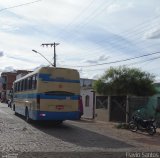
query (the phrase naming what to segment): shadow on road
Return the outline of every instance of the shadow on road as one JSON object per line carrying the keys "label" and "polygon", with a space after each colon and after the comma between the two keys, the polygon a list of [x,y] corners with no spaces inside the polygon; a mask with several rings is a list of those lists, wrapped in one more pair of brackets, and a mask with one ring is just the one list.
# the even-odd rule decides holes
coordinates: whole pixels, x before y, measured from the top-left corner
{"label": "shadow on road", "polygon": [[90,131],[70,124],[69,123],[65,123],[56,126],[51,123],[53,122],[35,122],[37,123],[32,123],[32,127],[33,126],[38,129],[45,133],[62,140],[63,141],[75,144],[80,146],[87,147],[92,147],[111,148],[123,148],[134,147],[124,142],[108,137],[95,132]]}

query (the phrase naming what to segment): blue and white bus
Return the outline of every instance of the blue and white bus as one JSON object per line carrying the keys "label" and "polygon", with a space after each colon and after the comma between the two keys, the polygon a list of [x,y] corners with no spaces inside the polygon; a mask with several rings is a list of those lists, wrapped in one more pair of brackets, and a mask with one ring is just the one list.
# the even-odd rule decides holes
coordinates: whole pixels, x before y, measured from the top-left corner
{"label": "blue and white bus", "polygon": [[13,106],[13,110],[17,113],[25,116],[26,121],[33,120],[53,120],[61,122],[65,120],[76,120],[80,119],[80,105],[80,79],[78,71],[73,69],[61,68],[47,67],[43,67],[19,79],[14,82],[14,89]]}

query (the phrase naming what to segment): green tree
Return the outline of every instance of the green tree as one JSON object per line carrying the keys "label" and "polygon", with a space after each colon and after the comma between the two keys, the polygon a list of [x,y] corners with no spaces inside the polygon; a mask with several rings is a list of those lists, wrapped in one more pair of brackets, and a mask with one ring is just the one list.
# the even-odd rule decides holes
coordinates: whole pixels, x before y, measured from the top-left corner
{"label": "green tree", "polygon": [[115,68],[111,67],[111,68],[107,70],[104,74],[99,80],[95,81],[94,85],[94,89],[100,94],[109,95],[126,95],[145,96],[150,96],[155,94],[156,92],[156,90],[153,84],[154,82],[155,76],[151,74],[140,70],[141,69],[134,68],[130,68],[123,66],[119,66],[121,67]]}

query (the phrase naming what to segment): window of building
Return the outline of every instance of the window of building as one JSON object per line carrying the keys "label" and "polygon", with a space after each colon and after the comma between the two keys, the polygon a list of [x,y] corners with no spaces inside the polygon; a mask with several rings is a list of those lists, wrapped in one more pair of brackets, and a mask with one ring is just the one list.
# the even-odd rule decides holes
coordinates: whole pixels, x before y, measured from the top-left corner
{"label": "window of building", "polygon": [[90,99],[89,95],[86,95],[85,100],[85,106],[88,107],[89,107],[89,99]]}

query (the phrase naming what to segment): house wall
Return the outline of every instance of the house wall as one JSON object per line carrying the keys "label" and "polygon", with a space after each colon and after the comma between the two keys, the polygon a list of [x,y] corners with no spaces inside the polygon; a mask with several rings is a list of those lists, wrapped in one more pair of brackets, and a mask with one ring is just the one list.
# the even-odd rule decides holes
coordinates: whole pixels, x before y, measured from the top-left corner
{"label": "house wall", "polygon": [[95,112],[95,120],[107,122],[109,121],[108,115],[109,117],[108,112],[108,110],[106,109],[96,109]]}
{"label": "house wall", "polygon": [[159,104],[158,97],[160,100],[160,84],[155,84],[157,92],[157,94],[151,97],[149,97],[149,102],[148,100],[147,109],[146,107],[148,117],[152,117],[153,116],[154,117],[155,115],[155,113],[157,118],[160,122],[160,112],[156,113],[156,112],[157,111],[155,111],[158,106],[160,107],[160,102]]}
{"label": "house wall", "polygon": [[4,102],[10,98],[7,97],[9,97],[8,95],[11,89],[12,89],[13,83],[16,79],[16,76],[19,74],[24,73],[22,74],[26,74],[32,71],[18,70],[17,71],[11,72],[2,72],[1,76],[2,78],[2,87],[1,91],[0,91],[2,95],[0,96],[2,97]]}

